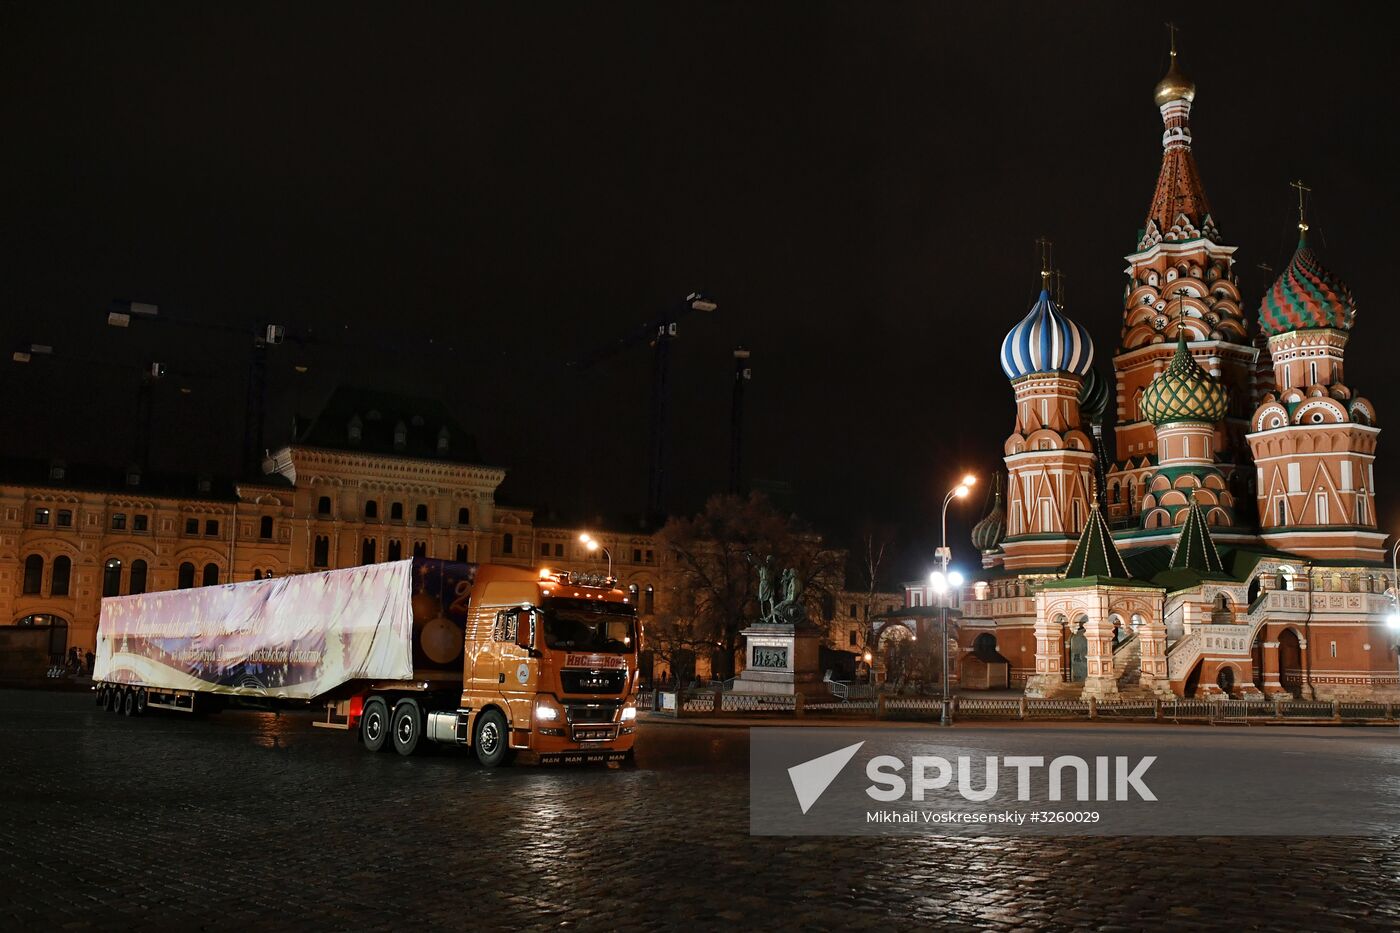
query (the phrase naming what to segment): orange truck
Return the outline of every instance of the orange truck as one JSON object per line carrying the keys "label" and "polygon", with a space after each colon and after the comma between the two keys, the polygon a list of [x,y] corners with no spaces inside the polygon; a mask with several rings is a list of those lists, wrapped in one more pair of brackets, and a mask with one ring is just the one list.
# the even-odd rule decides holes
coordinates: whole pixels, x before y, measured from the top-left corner
{"label": "orange truck", "polygon": [[103,599],[93,683],[99,707],[133,717],[154,709],[191,712],[235,703],[257,707],[325,707],[325,716],[314,725],[352,731],[367,750],[413,755],[428,742],[469,747],[484,766],[498,766],[522,753],[544,763],[630,760],[635,737],[640,630],[636,608],[611,579],[595,575],[417,559],[224,585]]}

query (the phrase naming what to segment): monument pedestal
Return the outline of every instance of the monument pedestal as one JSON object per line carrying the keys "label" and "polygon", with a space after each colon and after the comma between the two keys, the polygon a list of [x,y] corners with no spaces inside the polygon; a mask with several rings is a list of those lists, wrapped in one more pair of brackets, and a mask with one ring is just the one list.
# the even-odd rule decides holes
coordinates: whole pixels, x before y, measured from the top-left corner
{"label": "monument pedestal", "polygon": [[805,622],[795,625],[757,623],[742,631],[746,639],[745,668],[735,679],[730,692],[744,694],[825,696],[829,693],[819,668],[820,629]]}

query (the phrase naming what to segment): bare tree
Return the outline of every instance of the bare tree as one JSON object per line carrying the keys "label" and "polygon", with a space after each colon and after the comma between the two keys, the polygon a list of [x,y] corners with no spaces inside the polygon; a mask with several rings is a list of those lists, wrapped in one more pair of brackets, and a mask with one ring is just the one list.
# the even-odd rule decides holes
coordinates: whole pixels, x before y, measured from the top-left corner
{"label": "bare tree", "polygon": [[827,619],[833,592],[840,587],[842,553],[824,547],[819,536],[799,530],[791,520],[775,510],[765,497],[756,493],[746,497],[720,495],[712,497],[694,518],[672,518],[660,533],[660,540],[673,556],[680,616],[690,619],[692,641],[703,640],[718,650],[720,667],[714,674],[722,679],[733,675],[742,630],[758,620],[757,581],[748,557],[755,555],[759,561],[772,554],[775,566],[796,569],[810,619]]}

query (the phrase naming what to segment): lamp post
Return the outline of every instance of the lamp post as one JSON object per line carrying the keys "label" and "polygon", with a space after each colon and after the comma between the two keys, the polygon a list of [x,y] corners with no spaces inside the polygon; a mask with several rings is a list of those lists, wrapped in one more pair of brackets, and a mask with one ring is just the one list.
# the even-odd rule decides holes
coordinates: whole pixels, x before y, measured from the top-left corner
{"label": "lamp post", "polygon": [[943,501],[941,519],[941,544],[936,553],[941,568],[930,576],[931,587],[939,594],[942,665],[941,673],[942,691],[940,722],[942,726],[951,726],[949,683],[949,661],[947,641],[947,601],[946,594],[949,588],[960,586],[963,580],[960,574],[948,572],[948,567],[951,557],[951,550],[947,544],[947,510],[953,500],[966,498],[972,485],[976,483],[976,476],[968,472],[958,484],[948,491]]}
{"label": "lamp post", "polygon": [[579,539],[590,553],[602,550],[606,556],[608,569],[607,576],[611,580],[613,576],[612,571],[612,559],[609,549],[585,532],[579,536]]}
{"label": "lamp post", "polygon": [[1400,685],[1400,539],[1392,548],[1392,585],[1389,592],[1392,603],[1392,609],[1387,618],[1387,625],[1392,634],[1392,643],[1397,655],[1397,671],[1398,685]]}

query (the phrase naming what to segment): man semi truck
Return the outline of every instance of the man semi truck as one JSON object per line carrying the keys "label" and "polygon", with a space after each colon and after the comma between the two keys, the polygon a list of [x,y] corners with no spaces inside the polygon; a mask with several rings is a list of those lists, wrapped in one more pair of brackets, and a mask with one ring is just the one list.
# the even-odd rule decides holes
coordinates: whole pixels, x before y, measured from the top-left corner
{"label": "man semi truck", "polygon": [[326,706],[324,726],[354,731],[366,749],[412,755],[428,742],[470,746],[483,766],[497,766],[524,750],[549,763],[629,759],[635,738],[637,667],[640,636],[636,608],[610,578],[418,558],[409,560],[218,586],[104,598],[99,622],[94,680],[98,706],[130,716],[154,709],[184,711],[217,707],[234,698],[262,706]]}

